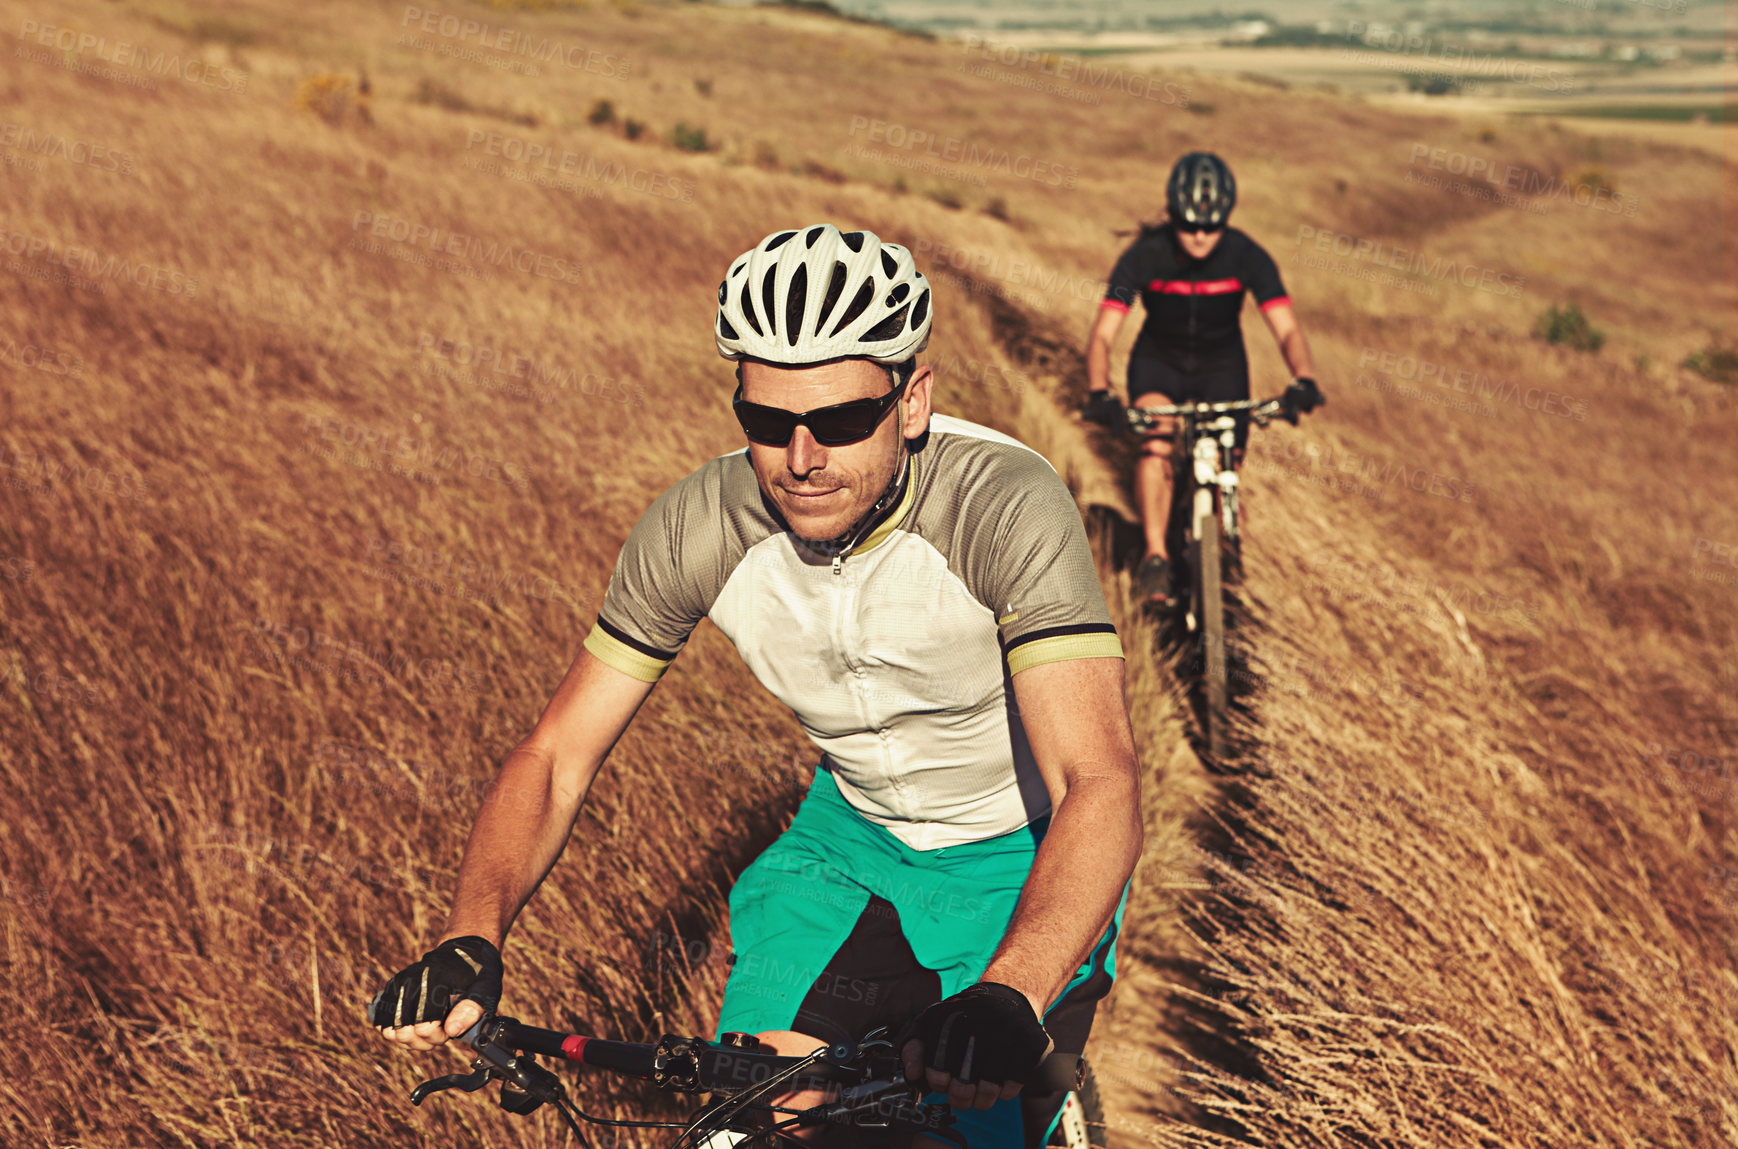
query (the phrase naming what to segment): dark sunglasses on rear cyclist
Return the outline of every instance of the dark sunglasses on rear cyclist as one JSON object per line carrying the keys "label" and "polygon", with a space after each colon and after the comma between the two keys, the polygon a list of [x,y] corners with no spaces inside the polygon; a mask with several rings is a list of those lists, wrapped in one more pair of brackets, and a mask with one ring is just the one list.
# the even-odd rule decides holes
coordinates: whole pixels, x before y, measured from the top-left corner
{"label": "dark sunglasses on rear cyclist", "polygon": [[775,447],[787,447],[798,425],[807,426],[818,444],[830,447],[843,446],[863,440],[871,436],[904,392],[909,377],[887,394],[876,398],[859,399],[800,413],[745,401],[740,383],[733,398],[733,410],[747,438],[757,444]]}
{"label": "dark sunglasses on rear cyclist", "polygon": [[1225,225],[1212,226],[1180,222],[1175,225],[1178,233],[1198,234],[1214,234],[1223,230]]}

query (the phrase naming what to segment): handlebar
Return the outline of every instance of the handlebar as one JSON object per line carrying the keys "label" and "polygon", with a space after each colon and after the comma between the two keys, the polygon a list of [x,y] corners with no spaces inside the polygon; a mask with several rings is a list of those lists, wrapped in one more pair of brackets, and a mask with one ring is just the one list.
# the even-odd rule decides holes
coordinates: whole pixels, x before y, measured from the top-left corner
{"label": "handlebar", "polygon": [[[947,1104],[922,1104],[923,1086],[905,1081],[899,1054],[879,1029],[860,1042],[829,1045],[801,1058],[775,1054],[750,1034],[726,1033],[721,1041],[665,1035],[656,1043],[623,1042],[527,1026],[509,1017],[485,1016],[460,1038],[479,1053],[470,1073],[445,1075],[419,1084],[410,1096],[416,1106],[433,1094],[452,1088],[474,1093],[493,1080],[502,1082],[501,1106],[514,1113],[529,1113],[545,1103],[554,1103],[582,1147],[587,1145],[574,1114],[593,1124],[681,1129],[676,1146],[694,1146],[709,1133],[737,1126],[730,1123],[754,1108],[794,1115],[769,1127],[779,1137],[787,1127],[841,1124],[909,1133],[922,1132],[963,1146]],[[688,1122],[612,1121],[589,1116],[570,1103],[559,1077],[535,1063],[537,1055],[556,1058],[651,1081],[667,1091],[718,1095]],[[768,1098],[819,1085],[841,1087],[826,1102],[799,1112],[772,1106]]]}
{"label": "handlebar", "polygon": [[1156,417],[1181,416],[1198,418],[1244,412],[1259,426],[1265,427],[1270,420],[1282,414],[1283,404],[1281,396],[1262,400],[1245,400],[1210,403],[1200,402],[1151,407],[1126,407],[1126,416],[1130,430],[1136,433],[1151,432]]}

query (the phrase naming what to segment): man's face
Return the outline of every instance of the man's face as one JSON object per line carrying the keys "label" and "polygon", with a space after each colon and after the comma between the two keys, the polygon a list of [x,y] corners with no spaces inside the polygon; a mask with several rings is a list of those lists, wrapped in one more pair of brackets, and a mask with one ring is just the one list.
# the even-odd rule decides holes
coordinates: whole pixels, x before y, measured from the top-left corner
{"label": "man's face", "polygon": [[[928,427],[933,376],[929,368],[921,365],[914,373],[901,400],[866,440],[833,448],[818,444],[807,426],[797,427],[788,445],[783,448],[749,443],[749,454],[761,488],[799,537],[819,542],[836,538],[854,525],[885,491],[900,462],[901,439],[918,437]],[[885,396],[892,388],[887,369],[864,359],[848,359],[807,367],[782,367],[745,359],[741,367],[744,400],[799,413],[854,400]]]}
{"label": "man's face", "polygon": [[1190,257],[1197,260],[1205,259],[1215,248],[1224,234],[1223,230],[1208,232],[1193,232],[1182,230],[1180,225],[1176,233],[1179,244]]}

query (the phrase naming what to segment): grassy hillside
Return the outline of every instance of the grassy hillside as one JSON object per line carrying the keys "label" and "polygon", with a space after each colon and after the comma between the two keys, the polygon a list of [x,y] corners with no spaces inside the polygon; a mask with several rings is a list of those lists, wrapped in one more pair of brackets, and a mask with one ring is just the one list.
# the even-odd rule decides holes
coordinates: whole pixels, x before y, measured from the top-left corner
{"label": "grassy hillside", "polygon": [[[1472,127],[1244,82],[1162,74],[1088,76],[970,59],[956,47],[796,10],[642,3],[515,7],[64,2],[49,9],[7,2],[0,231],[0,670],[0,996],[13,1033],[0,1055],[0,1144],[26,1146],[548,1145],[555,1129],[468,1098],[412,1110],[407,1087],[456,1059],[392,1056],[361,1023],[360,1004],[439,928],[465,833],[496,762],[534,721],[592,622],[619,543],[654,494],[705,459],[740,446],[709,331],[715,285],[729,259],[772,229],[829,219],[906,243],[936,280],[939,409],[1009,430],[1048,455],[1089,505],[1127,507],[1115,445],[1080,425],[1081,348],[1102,280],[1178,152],[1209,147],[1228,157],[1244,191],[1236,222],[1275,253],[1315,348],[1330,406],[1258,440],[1247,471],[1252,532],[1239,626],[1240,760],[1207,769],[1192,752],[1185,676],[1128,608],[1126,578],[1107,568],[1147,777],[1149,844],[1130,911],[1123,982],[1094,1035],[1119,1145],[1699,1146],[1738,1140],[1732,746],[1738,734],[1738,535],[1732,390],[1676,365],[1735,333],[1730,170],[1699,151],[1584,136],[1539,120]],[[797,727],[705,624],[612,756],[566,855],[508,945],[509,1002],[524,1016],[638,1037],[707,1025],[724,981],[722,892],[789,817],[811,757]],[[1540,311],[1575,302],[1607,335],[1597,353],[1534,338]],[[587,1107],[640,1116],[656,1099],[584,1078]],[[1528,191],[1437,187],[1476,159]],[[1258,393],[1284,381],[1276,354],[1249,316]]]}

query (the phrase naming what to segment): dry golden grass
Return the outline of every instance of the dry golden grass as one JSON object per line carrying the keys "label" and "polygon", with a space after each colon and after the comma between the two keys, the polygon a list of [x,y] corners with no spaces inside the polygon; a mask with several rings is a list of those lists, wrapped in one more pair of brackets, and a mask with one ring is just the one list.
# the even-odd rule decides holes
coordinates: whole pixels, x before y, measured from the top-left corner
{"label": "dry golden grass", "polygon": [[[941,409],[1008,429],[1048,454],[1089,504],[1127,505],[1114,467],[1068,412],[1083,385],[1078,352],[1101,278],[1177,152],[1213,146],[1235,164],[1245,191],[1238,223],[1288,261],[1301,224],[1526,275],[1520,300],[1447,285],[1433,298],[1285,262],[1332,404],[1302,428],[1273,431],[1252,457],[1239,768],[1212,774],[1190,752],[1185,691],[1107,571],[1130,655],[1130,695],[1148,775],[1148,840],[1124,948],[1125,980],[1094,1038],[1119,1144],[1702,1146],[1738,1141],[1733,794],[1724,762],[1738,726],[1737,592],[1702,541],[1737,543],[1731,393],[1670,366],[1732,328],[1731,173],[1695,151],[1495,123],[1493,138],[1322,96],[1175,76],[1212,115],[1108,92],[1096,107],[961,71],[957,49],[794,12],[656,4],[457,11],[601,54],[533,77],[402,44],[404,6],[4,4],[8,36],[32,21],[212,63],[217,81],[139,88],[63,66],[77,56],[15,41],[4,80],[8,124],[126,155],[113,169],[49,153],[3,168],[7,246],[0,286],[0,609],[1,943],[0,1143],[10,1146],[553,1144],[553,1124],[509,1119],[475,1097],[410,1109],[407,1086],[450,1060],[390,1056],[361,1023],[360,1003],[439,928],[464,835],[495,762],[533,722],[590,624],[620,540],[656,490],[737,442],[708,328],[719,269],[768,230],[822,218],[909,243],[937,277]],[[807,755],[796,727],[705,625],[615,753],[565,856],[508,945],[509,1004],[523,1016],[636,1037],[707,1025],[722,983],[722,891],[789,816]],[[1558,203],[1543,216],[1407,184],[1417,141],[1567,175],[1590,167],[1643,202],[1633,218]],[[849,153],[858,115],[1079,168],[1072,189],[992,174],[980,188]],[[1497,418],[1357,385],[1367,348],[1463,367],[1585,401],[1583,421],[1496,402]],[[480,167],[492,131],[646,176],[541,187]],[[1352,457],[1476,484],[1469,502],[1387,486],[1374,500],[1318,481]],[[455,271],[419,265],[357,215],[463,233],[480,245]],[[1597,357],[1542,346],[1527,333],[1549,302],[1578,302],[1611,337]],[[66,285],[35,239],[98,275],[111,257],[165,270],[158,284]],[[532,360],[528,381],[453,363],[444,340]],[[595,1107],[647,1112],[646,1094],[589,1077],[578,1092]],[[546,256],[542,276],[489,265],[489,243]],[[1251,318],[1259,391],[1282,377]],[[400,441],[437,483],[386,472]],[[712,153],[671,147],[676,123],[705,128]],[[599,99],[645,132],[588,124]],[[669,960],[670,936],[703,943],[691,969]]]}

